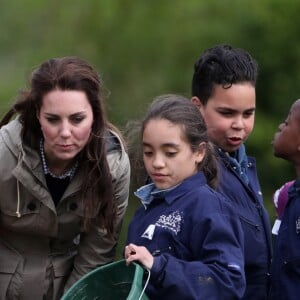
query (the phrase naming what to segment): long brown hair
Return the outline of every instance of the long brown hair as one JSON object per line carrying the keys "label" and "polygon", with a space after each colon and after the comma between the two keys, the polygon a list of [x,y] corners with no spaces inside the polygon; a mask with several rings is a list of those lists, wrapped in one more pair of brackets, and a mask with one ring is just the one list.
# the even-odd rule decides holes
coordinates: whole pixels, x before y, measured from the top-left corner
{"label": "long brown hair", "polygon": [[85,147],[79,155],[79,162],[84,174],[83,180],[80,192],[84,205],[85,213],[84,226],[87,231],[92,221],[93,212],[100,206],[98,218],[101,225],[106,228],[109,236],[112,236],[114,229],[114,221],[116,213],[116,205],[113,196],[113,189],[111,176],[106,156],[106,148],[105,137],[108,129],[117,130],[106,118],[103,101],[100,95],[101,84],[101,80],[97,72],[85,61],[76,57],[52,58],[42,64],[32,72],[28,89],[21,92],[19,98],[2,119],[0,123],[0,127],[9,122],[13,115],[18,114],[22,127],[21,137],[24,143],[26,135],[26,141],[31,147],[36,148],[42,136],[39,120],[37,118],[37,112],[40,109],[44,95],[55,89],[83,91],[86,94],[93,111],[93,119],[92,132],[88,141]]}

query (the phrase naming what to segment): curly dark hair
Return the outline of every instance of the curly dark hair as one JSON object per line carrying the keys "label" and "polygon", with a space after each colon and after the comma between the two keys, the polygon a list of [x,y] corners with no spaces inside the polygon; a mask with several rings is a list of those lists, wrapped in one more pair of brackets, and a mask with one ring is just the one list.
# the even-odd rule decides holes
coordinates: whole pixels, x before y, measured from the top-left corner
{"label": "curly dark hair", "polygon": [[194,65],[194,72],[192,80],[192,96],[197,96],[204,105],[205,105],[212,94],[215,85],[219,84],[228,89],[232,84],[245,82],[249,82],[255,87],[258,73],[258,67],[257,62],[253,59],[249,53],[242,49],[238,48],[234,48],[229,45],[223,44],[221,45],[217,45],[204,51]]}

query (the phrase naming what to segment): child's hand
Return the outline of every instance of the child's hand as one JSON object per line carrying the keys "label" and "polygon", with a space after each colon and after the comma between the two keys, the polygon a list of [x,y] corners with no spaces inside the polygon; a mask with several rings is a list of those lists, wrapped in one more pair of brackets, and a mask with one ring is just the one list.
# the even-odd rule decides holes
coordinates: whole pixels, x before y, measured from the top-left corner
{"label": "child's hand", "polygon": [[149,269],[151,269],[152,268],[154,259],[150,252],[143,246],[139,246],[132,244],[130,244],[125,247],[125,255],[126,263],[129,264],[134,261],[136,261],[140,262],[143,266]]}

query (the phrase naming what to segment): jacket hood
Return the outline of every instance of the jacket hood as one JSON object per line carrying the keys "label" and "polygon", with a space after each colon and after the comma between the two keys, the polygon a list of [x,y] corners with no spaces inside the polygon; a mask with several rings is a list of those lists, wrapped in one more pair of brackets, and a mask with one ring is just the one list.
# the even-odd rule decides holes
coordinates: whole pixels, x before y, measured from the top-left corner
{"label": "jacket hood", "polygon": [[1,128],[0,132],[0,136],[7,147],[9,148],[13,155],[17,156],[20,151],[22,151],[22,144],[21,135],[20,137],[22,126],[19,120],[20,119],[15,119],[7,124]]}

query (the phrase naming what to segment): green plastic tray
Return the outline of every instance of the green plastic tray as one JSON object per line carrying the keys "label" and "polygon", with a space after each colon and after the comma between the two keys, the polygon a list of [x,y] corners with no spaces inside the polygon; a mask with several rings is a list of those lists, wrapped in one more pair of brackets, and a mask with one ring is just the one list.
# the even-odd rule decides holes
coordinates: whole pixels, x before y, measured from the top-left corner
{"label": "green plastic tray", "polygon": [[133,263],[128,266],[126,265],[125,260],[120,260],[115,262],[99,267],[85,275],[72,286],[64,295],[60,300],[86,300],[90,299],[95,300],[114,300],[112,299],[121,300],[149,300],[145,293],[143,293],[143,277],[145,270],[143,267],[135,263]]}

